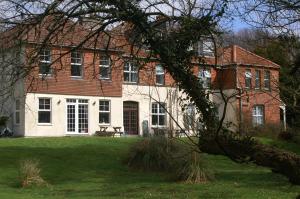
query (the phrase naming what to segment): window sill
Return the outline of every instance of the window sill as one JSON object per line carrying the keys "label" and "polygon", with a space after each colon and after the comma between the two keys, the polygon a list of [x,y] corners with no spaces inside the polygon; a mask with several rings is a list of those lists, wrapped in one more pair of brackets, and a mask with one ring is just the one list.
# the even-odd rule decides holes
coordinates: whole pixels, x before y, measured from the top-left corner
{"label": "window sill", "polygon": [[138,82],[123,82],[123,84],[128,85],[138,85]]}
{"label": "window sill", "polygon": [[111,78],[98,78],[99,80],[108,82],[112,82]]}
{"label": "window sill", "polygon": [[154,129],[165,129],[169,127],[165,125],[166,126],[153,126],[152,124],[151,128]]}
{"label": "window sill", "polygon": [[71,79],[76,80],[83,80],[83,77],[81,76],[71,76],[70,75]]}
{"label": "window sill", "polygon": [[37,126],[53,126],[53,124],[51,123],[38,123]]}
{"label": "window sill", "polygon": [[39,78],[44,79],[46,79],[53,78],[53,74],[39,74]]}
{"label": "window sill", "polygon": [[99,123],[98,126],[111,126],[111,124],[109,123]]}

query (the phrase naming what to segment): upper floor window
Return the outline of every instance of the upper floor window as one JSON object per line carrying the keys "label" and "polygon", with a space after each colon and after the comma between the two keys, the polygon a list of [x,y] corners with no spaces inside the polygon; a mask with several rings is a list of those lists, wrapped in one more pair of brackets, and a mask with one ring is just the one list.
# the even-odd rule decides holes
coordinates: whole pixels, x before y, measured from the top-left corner
{"label": "upper floor window", "polygon": [[102,56],[100,57],[99,72],[99,78],[102,79],[111,79],[111,64],[110,57],[108,56]]}
{"label": "upper floor window", "polygon": [[261,71],[260,70],[256,70],[255,73],[255,89],[260,89],[261,87]]}
{"label": "upper floor window", "polygon": [[270,71],[264,71],[264,87],[266,90],[270,90]]}
{"label": "upper floor window", "polygon": [[161,103],[157,102],[158,103],[152,103],[152,126],[166,126],[166,110],[165,112],[166,105],[165,103]]}
{"label": "upper floor window", "polygon": [[20,124],[20,101],[18,98],[15,102],[15,124]]}
{"label": "upper floor window", "polygon": [[198,77],[201,84],[202,84],[203,88],[210,88],[211,86],[211,73],[210,69],[205,69],[201,68],[199,71]]}
{"label": "upper floor window", "polygon": [[252,87],[252,74],[250,69],[247,69],[245,72],[245,88],[247,89],[251,89]]}
{"label": "upper floor window", "polygon": [[99,124],[110,124],[110,112],[111,114],[110,107],[110,101],[106,100],[100,100],[99,103]]}
{"label": "upper floor window", "polygon": [[253,126],[257,126],[265,124],[264,123],[264,106],[262,105],[256,105],[254,106],[253,107],[252,114]]}
{"label": "upper floor window", "polygon": [[41,49],[39,56],[39,74],[42,75],[50,75],[52,74],[51,63],[51,51],[48,49]]}
{"label": "upper floor window", "polygon": [[210,40],[210,39],[206,39],[208,40],[205,40],[198,42],[198,55],[203,56],[214,56],[214,45],[213,41]]}
{"label": "upper floor window", "polygon": [[43,124],[50,124],[51,122],[51,99],[49,98],[39,98],[39,102],[38,115],[38,123]]}
{"label": "upper floor window", "polygon": [[134,63],[130,62],[125,62],[124,69],[124,80],[125,82],[136,83],[138,82],[138,68]]}
{"label": "upper floor window", "polygon": [[73,51],[72,53],[71,51],[71,76],[74,77],[82,77],[83,70],[81,69],[83,69],[82,64],[82,53],[77,51]]}
{"label": "upper floor window", "polygon": [[159,64],[157,65],[156,66],[156,84],[159,85],[164,85],[165,83],[165,75],[164,68]]}

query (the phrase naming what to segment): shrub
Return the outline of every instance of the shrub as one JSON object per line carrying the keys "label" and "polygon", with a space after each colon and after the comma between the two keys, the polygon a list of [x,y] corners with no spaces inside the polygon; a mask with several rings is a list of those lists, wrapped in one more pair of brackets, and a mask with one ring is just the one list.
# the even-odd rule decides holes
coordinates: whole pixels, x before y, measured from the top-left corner
{"label": "shrub", "polygon": [[204,166],[204,162],[201,158],[199,153],[190,153],[190,149],[186,146],[180,143],[175,140],[170,139],[160,136],[156,137],[146,138],[139,142],[134,145],[130,150],[128,157],[126,161],[129,167],[137,169],[152,171],[158,171],[165,172],[171,176],[173,180],[179,181],[183,181],[189,183],[203,183],[208,181],[212,179],[213,173]]}
{"label": "shrub", "polygon": [[292,139],[294,136],[292,132],[290,131],[281,131],[278,136],[279,139],[288,141],[292,140]]}
{"label": "shrub", "polygon": [[39,186],[43,186],[47,185],[47,182],[42,178],[40,174],[41,170],[39,167],[39,161],[34,159],[28,159],[21,161],[19,174],[20,176],[21,187]]}
{"label": "shrub", "polygon": [[146,138],[132,146],[129,153],[128,157],[126,161],[129,167],[136,168],[144,170],[148,170],[163,171],[171,169],[173,162],[172,153],[173,153],[179,150],[179,145],[173,141],[164,137],[159,136],[157,137]]}
{"label": "shrub", "polygon": [[179,181],[183,181],[187,183],[205,183],[214,179],[214,173],[209,169],[208,168],[205,163],[202,156],[197,152],[192,152],[181,161],[179,162],[178,163],[177,171],[175,176]]}
{"label": "shrub", "polygon": [[0,126],[6,126],[6,124],[9,118],[5,116],[0,116]]}
{"label": "shrub", "polygon": [[296,128],[288,128],[287,130],[280,133],[278,137],[279,139],[300,144],[300,130]]}

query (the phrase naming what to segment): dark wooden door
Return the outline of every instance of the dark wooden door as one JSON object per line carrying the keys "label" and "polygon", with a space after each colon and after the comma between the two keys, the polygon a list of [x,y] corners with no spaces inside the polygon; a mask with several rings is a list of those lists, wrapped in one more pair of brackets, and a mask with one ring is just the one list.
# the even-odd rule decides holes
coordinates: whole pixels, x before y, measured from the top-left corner
{"label": "dark wooden door", "polygon": [[133,102],[129,101],[123,103],[123,117],[124,127],[125,133],[132,135],[138,135],[138,104],[137,102]]}

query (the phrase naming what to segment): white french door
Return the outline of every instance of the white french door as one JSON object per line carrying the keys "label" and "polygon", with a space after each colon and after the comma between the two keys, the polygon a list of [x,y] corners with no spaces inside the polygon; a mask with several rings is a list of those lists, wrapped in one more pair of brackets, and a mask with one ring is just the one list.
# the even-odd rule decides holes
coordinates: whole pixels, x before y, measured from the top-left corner
{"label": "white french door", "polygon": [[66,132],[69,133],[88,133],[88,124],[89,120],[88,115],[88,100],[84,99],[67,99],[66,104],[67,114],[66,112],[67,125]]}

